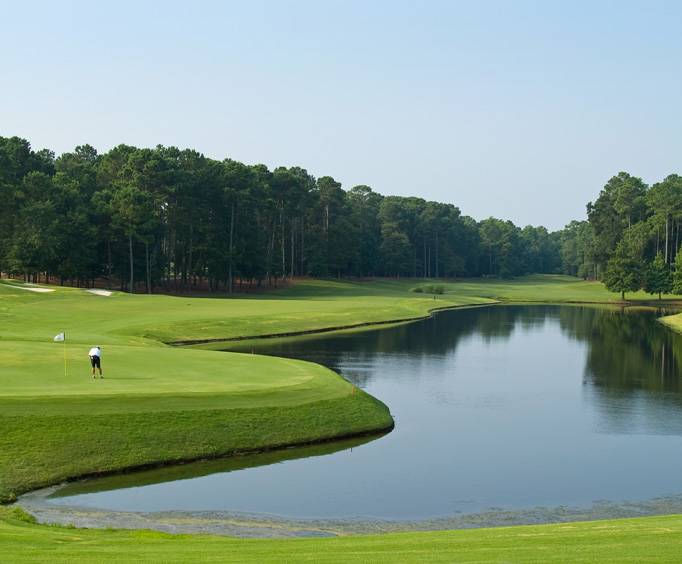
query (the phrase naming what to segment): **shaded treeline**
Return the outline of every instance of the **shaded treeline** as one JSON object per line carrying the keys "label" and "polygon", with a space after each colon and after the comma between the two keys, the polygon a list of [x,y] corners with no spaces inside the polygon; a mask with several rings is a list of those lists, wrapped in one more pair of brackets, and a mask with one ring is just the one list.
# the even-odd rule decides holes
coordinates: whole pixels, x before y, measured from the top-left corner
{"label": "shaded treeline", "polygon": [[610,179],[601,191],[597,199],[587,205],[588,221],[570,223],[562,233],[562,256],[563,270],[568,273],[602,280],[610,290],[621,293],[624,298],[624,293],[643,289],[652,294],[660,294],[666,292],[682,293],[682,253],[678,253],[682,241],[680,231],[682,224],[682,177],[672,174],[650,187],[640,179],[623,171]]}
{"label": "shaded treeline", "polygon": [[299,167],[269,169],[263,165],[250,166],[230,159],[215,161],[193,150],[159,146],[152,149],[119,145],[101,156],[88,144],[56,157],[50,150],[34,151],[25,139],[0,137],[0,271],[35,281],[55,278],[62,283],[88,285],[100,278],[127,291],[185,290],[199,287],[231,294],[241,284],[274,285],[286,278],[303,275],[343,277],[400,276],[420,277],[495,276],[508,277],[532,272],[547,273],[560,272],[560,233],[550,233],[543,227],[516,227],[512,222],[491,218],[478,222],[462,214],[456,206],[410,197],[383,196],[362,185],[346,190],[330,176],[315,178]]}

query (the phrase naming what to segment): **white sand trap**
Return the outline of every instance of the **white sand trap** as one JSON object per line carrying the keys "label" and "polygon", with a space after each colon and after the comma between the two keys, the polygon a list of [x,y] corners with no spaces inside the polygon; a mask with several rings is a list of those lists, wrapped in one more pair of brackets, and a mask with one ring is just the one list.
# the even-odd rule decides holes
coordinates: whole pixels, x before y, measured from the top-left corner
{"label": "white sand trap", "polygon": [[111,296],[113,292],[107,290],[97,289],[87,289],[86,291],[93,294],[101,296],[107,296],[105,297]]}
{"label": "white sand trap", "polygon": [[53,289],[37,287],[31,287],[19,286],[8,284],[7,285],[8,287],[36,292],[41,293],[48,293],[56,291]]}

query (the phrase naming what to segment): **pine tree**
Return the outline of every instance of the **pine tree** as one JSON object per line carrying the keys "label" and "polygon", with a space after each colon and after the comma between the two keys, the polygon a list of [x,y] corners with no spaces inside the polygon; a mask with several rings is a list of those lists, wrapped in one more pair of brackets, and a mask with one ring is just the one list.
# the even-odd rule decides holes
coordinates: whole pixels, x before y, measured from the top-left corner
{"label": "pine tree", "polygon": [[673,282],[672,275],[668,266],[665,262],[663,254],[659,251],[653,261],[649,264],[647,269],[644,290],[650,294],[657,294],[660,300],[662,293],[669,293],[672,289]]}
{"label": "pine tree", "polygon": [[674,265],[674,271],[672,275],[672,292],[675,294],[682,294],[682,252],[678,252],[676,255]]}
{"label": "pine tree", "polygon": [[621,293],[621,299],[625,300],[625,292],[633,292],[640,289],[644,278],[641,263],[629,250],[626,244],[622,241],[617,247],[615,253],[612,258],[608,261],[606,271],[602,280],[609,291]]}

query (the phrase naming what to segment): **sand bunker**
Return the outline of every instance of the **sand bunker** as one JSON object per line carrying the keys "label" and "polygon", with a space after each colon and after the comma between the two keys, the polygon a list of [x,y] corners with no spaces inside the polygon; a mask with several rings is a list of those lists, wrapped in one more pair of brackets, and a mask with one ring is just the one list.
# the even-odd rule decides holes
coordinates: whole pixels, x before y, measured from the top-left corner
{"label": "sand bunker", "polygon": [[93,294],[101,296],[107,296],[105,297],[111,296],[113,292],[107,290],[97,289],[87,289],[86,291]]}
{"label": "sand bunker", "polygon": [[8,287],[25,290],[32,291],[32,292],[45,293],[54,292],[55,290],[53,289],[37,287],[32,287],[20,286],[9,284],[7,284]]}

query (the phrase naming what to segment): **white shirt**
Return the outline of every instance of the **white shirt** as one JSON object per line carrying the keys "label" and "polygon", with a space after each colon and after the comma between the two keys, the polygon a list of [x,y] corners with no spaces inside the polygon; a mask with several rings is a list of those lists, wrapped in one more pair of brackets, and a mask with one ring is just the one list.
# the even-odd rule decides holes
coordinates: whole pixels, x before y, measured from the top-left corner
{"label": "white shirt", "polygon": [[101,357],[101,349],[98,347],[94,347],[92,348],[91,348],[88,354],[88,355],[92,357],[93,356]]}

